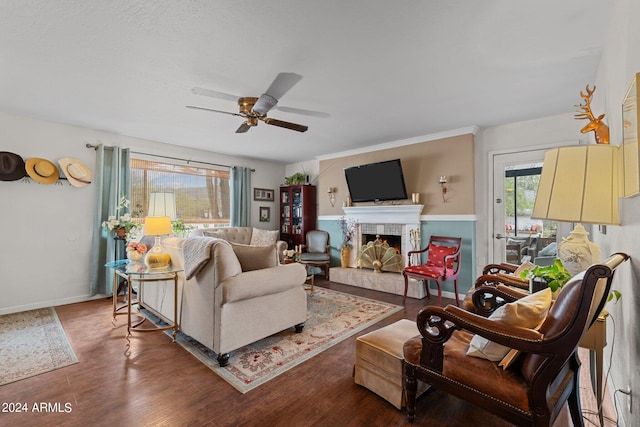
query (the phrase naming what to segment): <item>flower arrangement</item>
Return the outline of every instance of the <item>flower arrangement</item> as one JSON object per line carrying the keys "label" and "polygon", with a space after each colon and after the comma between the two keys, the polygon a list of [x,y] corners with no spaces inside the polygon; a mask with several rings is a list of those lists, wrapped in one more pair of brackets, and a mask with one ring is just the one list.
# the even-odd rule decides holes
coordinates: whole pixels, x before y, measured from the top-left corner
{"label": "flower arrangement", "polygon": [[126,250],[129,251],[134,251],[139,253],[142,254],[146,253],[148,249],[146,245],[142,243],[134,242],[132,242],[127,245]]}
{"label": "flower arrangement", "polygon": [[355,219],[343,216],[339,221],[339,225],[341,229],[343,238],[343,244],[342,242],[343,247],[351,248],[352,244],[351,242],[355,235],[356,228],[357,222]]}
{"label": "flower arrangement", "polygon": [[130,202],[125,196],[121,196],[119,203],[116,209],[116,214],[108,217],[107,220],[102,222],[101,226],[111,230],[124,229],[127,237],[134,231],[136,231],[139,224],[133,221],[130,213],[122,213],[124,210],[129,208]]}
{"label": "flower arrangement", "polygon": [[290,260],[294,262],[296,261],[297,253],[295,250],[288,250],[288,249],[283,251],[283,254],[287,260]]}

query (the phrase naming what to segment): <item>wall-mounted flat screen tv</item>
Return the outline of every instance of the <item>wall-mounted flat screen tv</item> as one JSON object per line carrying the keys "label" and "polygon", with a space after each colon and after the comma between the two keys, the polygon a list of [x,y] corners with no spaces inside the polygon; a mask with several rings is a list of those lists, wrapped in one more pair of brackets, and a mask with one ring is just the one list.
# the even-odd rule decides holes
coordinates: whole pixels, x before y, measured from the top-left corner
{"label": "wall-mounted flat screen tv", "polygon": [[383,201],[387,201],[407,199],[407,195],[406,190],[402,167],[400,159],[391,160],[346,168],[344,170],[350,196],[353,202]]}

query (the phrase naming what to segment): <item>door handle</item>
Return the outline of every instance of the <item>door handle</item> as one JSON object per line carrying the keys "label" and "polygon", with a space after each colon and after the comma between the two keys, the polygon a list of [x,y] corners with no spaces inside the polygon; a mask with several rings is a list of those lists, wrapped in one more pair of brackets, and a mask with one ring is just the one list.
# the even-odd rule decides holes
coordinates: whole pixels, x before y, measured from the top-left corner
{"label": "door handle", "polygon": [[495,237],[493,238],[498,239],[504,239],[507,237],[501,234],[497,234],[493,236]]}

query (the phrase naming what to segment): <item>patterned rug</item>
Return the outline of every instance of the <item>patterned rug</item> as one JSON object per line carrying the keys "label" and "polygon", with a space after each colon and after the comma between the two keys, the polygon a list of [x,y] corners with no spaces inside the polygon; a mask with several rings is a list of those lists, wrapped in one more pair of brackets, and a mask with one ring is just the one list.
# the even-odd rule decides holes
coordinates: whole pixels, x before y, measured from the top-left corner
{"label": "patterned rug", "polygon": [[[303,332],[297,335],[292,328],[231,352],[230,362],[225,368],[219,368],[215,353],[188,336],[179,332],[177,342],[217,374],[240,392],[245,393],[279,375],[349,337],[361,331],[398,311],[402,310],[401,306],[395,305],[347,294],[324,288],[316,287],[313,296],[307,293],[308,316]],[[159,321],[149,316],[154,322]]]}
{"label": "patterned rug", "polygon": [[0,316],[0,385],[13,382],[77,363],[77,359],[72,349],[54,308],[45,308],[10,314]]}

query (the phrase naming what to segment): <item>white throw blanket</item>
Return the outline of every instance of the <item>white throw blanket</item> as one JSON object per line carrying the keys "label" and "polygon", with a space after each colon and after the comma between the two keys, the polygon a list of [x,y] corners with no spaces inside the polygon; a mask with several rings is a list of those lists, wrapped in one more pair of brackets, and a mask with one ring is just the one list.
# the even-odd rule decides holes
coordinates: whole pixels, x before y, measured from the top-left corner
{"label": "white throw blanket", "polygon": [[220,240],[218,238],[194,236],[186,238],[183,246],[184,264],[184,270],[186,279],[188,280],[195,276],[207,263],[211,257],[212,245]]}

